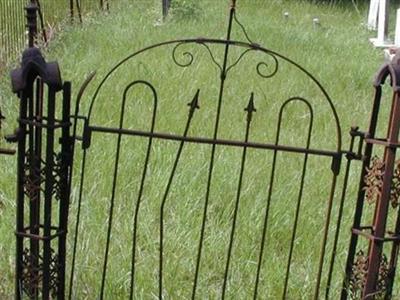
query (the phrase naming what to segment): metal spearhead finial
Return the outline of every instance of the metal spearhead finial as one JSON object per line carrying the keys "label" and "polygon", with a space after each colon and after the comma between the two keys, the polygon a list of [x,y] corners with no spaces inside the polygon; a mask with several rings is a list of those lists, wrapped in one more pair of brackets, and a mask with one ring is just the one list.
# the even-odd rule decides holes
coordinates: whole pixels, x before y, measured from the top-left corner
{"label": "metal spearhead finial", "polygon": [[247,107],[243,110],[247,111],[247,119],[249,123],[251,121],[253,112],[255,112],[257,111],[254,104],[254,93],[251,93],[251,94]]}
{"label": "metal spearhead finial", "polygon": [[199,94],[200,90],[198,89],[194,97],[191,102],[188,103],[189,108],[190,106],[189,115],[192,116],[195,110],[200,108],[199,103],[198,105],[199,101]]}

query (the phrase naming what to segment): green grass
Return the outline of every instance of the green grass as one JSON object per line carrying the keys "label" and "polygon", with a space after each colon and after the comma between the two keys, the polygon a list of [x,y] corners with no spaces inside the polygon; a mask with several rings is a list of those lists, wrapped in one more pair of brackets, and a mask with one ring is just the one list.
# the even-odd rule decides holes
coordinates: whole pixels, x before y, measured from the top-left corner
{"label": "green grass", "polygon": [[[238,16],[253,41],[290,58],[310,71],[323,85],[334,102],[341,124],[343,140],[342,149],[347,151],[349,142],[348,130],[353,124],[367,129],[373,96],[372,79],[382,61],[382,53],[372,48],[368,41],[370,35],[361,24],[365,19],[366,8],[361,6],[362,16],[350,6],[341,7],[313,4],[301,1],[248,1],[238,1]],[[226,38],[228,1],[202,1],[203,13],[193,20],[168,19],[165,23],[159,22],[159,2],[126,1],[124,6],[113,6],[109,15],[95,15],[82,26],[67,26],[45,52],[48,60],[58,60],[64,80],[72,80],[74,93],[90,71],[97,70],[97,75],[82,101],[81,114],[87,114],[93,92],[109,69],[129,54],[146,46],[166,40],[194,37]],[[212,137],[219,87],[219,72],[201,45],[186,45],[177,50],[178,60],[184,61],[183,53],[190,50],[194,57],[193,64],[186,68],[179,67],[171,60],[173,45],[159,48],[136,57],[120,68],[106,83],[97,97],[90,124],[118,127],[121,97],[127,84],[137,79],[145,79],[153,84],[158,94],[158,114],[155,131],[182,134],[187,117],[187,104],[200,88],[200,110],[196,111],[189,132],[190,136]],[[256,109],[251,126],[250,141],[274,143],[279,110],[283,102],[290,97],[300,96],[309,100],[313,107],[314,118],[311,145],[315,149],[336,150],[337,139],[332,112],[321,92],[308,78],[284,61],[280,61],[278,74],[269,80],[258,76],[255,67],[261,60],[271,65],[271,56],[250,52],[229,74],[226,82],[219,137],[243,141],[246,117],[244,110],[253,91]],[[209,145],[185,144],[165,207],[165,298],[170,299],[190,298],[211,150]],[[100,281],[106,234],[117,136],[94,134],[91,146],[88,150],[77,261],[76,299],[96,299]],[[227,296],[231,299],[248,299],[253,289],[261,231],[270,181],[273,151],[248,149]],[[198,292],[199,298],[218,298],[220,294],[239,175],[242,149],[217,146]],[[332,178],[331,159],[309,156],[290,276],[288,299],[309,299],[313,293],[327,204]],[[260,299],[273,299],[281,297],[283,283],[304,155],[279,153],[273,189],[268,232],[260,285]],[[123,137],[115,205],[106,294],[107,299],[124,299],[129,292],[132,219],[148,140],[141,138]],[[157,296],[160,205],[178,148],[178,142],[154,140],[139,218],[137,259],[136,298],[151,299]],[[0,224],[0,267],[3,279],[0,284],[0,298],[10,298],[13,291],[15,188],[15,161],[11,158],[1,157]],[[332,299],[337,298],[341,283],[359,175],[359,163],[353,163],[334,276]],[[149,130],[153,98],[147,88],[139,87],[128,92],[124,128]],[[293,146],[305,146],[310,115],[304,104],[290,104],[285,112],[280,143]],[[5,75],[0,82],[0,103],[8,120],[16,119],[18,100],[9,93],[8,79]],[[82,154],[78,142],[76,157],[70,224],[70,247],[76,218],[80,167]],[[343,164],[334,200],[325,267],[329,261],[339,204],[344,168]],[[216,45],[210,47],[218,61],[222,61],[223,47]],[[236,26],[233,32],[233,40],[245,40],[242,30]],[[243,50],[232,46],[230,62],[234,62]],[[382,116],[378,134],[384,134],[387,120]],[[313,28],[312,19],[317,16],[321,21],[321,28]],[[10,132],[16,123],[7,122],[3,130]],[[284,11],[291,13],[288,22],[283,17]],[[385,104],[383,113],[387,113],[389,104]],[[326,281],[326,267],[322,283]]]}

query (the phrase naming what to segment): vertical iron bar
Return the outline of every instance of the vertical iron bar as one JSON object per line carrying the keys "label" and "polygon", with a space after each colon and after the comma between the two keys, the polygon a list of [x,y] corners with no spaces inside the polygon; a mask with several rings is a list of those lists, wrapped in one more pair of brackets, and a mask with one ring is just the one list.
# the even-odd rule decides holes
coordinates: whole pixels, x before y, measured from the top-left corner
{"label": "vertical iron bar", "polygon": [[163,18],[165,21],[166,16],[167,18],[168,12],[168,0],[162,0],[162,12]]}
{"label": "vertical iron bar", "polygon": [[36,0],[37,5],[38,9],[38,12],[41,28],[44,42],[47,43],[47,38],[46,29],[44,24],[44,20],[41,5],[39,0]]}
{"label": "vertical iron bar", "polygon": [[[226,291],[229,272],[230,262],[233,246],[236,226],[240,200],[241,196],[242,184],[245,168],[247,153],[247,146],[243,147],[239,176],[238,185],[235,204],[233,217],[231,230],[226,263],[223,282],[221,299],[225,299],[225,295]],[[248,106],[244,109],[247,111],[247,118],[245,134],[245,142],[247,143],[249,139],[250,126],[252,119],[252,115],[256,110],[254,106],[254,95],[252,92],[251,95]]]}
{"label": "vertical iron bar", "polygon": [[323,268],[327,242],[329,231],[329,226],[331,217],[333,201],[336,187],[338,173],[337,175],[334,171],[332,176],[333,176],[331,188],[329,197],[328,204],[326,211],[326,219],[324,227],[323,239],[321,247],[321,251],[319,261],[319,266],[317,276],[317,281],[314,296],[314,300],[318,300],[319,298],[320,283],[321,283]]}
{"label": "vertical iron bar", "polygon": [[[386,289],[387,291],[385,296],[385,300],[387,300],[391,299],[392,295],[393,286],[395,277],[396,268],[398,260],[399,253],[400,247],[400,242],[397,238],[393,243],[391,253],[390,259],[388,267],[389,272],[388,276],[388,280]],[[400,209],[398,209],[396,222],[394,234],[396,236],[400,235]]]}
{"label": "vertical iron bar", "polygon": [[[282,298],[285,299],[287,298],[287,293],[288,285],[290,274],[292,257],[293,255],[295,238],[296,238],[298,222],[300,213],[301,203],[304,187],[307,168],[308,158],[307,152],[304,156],[302,171],[301,175],[300,186],[298,195],[296,208],[294,221],[293,226],[289,252],[284,285],[284,290]],[[312,108],[309,103],[302,99],[301,99],[307,106],[309,110],[310,114],[310,119],[307,138],[306,145],[306,149],[309,149],[311,141],[311,137],[313,125],[313,112]],[[280,115],[280,121],[281,119],[284,106],[283,105]],[[284,104],[285,106],[290,100]]]}
{"label": "vertical iron bar", "polygon": [[55,184],[54,171],[54,136],[55,114],[55,108],[56,92],[53,87],[49,87],[48,93],[47,118],[47,123],[48,127],[46,131],[46,147],[45,170],[45,181],[44,204],[44,216],[43,233],[45,238],[43,242],[43,280],[42,299],[46,300],[50,298],[51,282],[51,271],[52,273],[51,265],[53,253],[52,252],[50,235],[51,236],[52,207],[54,184]]}
{"label": "vertical iron bar", "polygon": [[25,174],[24,170],[26,157],[26,125],[23,121],[27,116],[27,94],[23,92],[19,93],[20,101],[19,126],[17,134],[18,141],[17,174],[17,183],[16,228],[17,235],[16,236],[16,255],[15,296],[17,300],[22,300],[23,288],[22,282],[23,278],[23,237],[17,233],[23,232],[24,224],[24,186]]}
{"label": "vertical iron bar", "polygon": [[[364,182],[364,178],[367,173],[367,168],[370,164],[373,147],[373,144],[367,143],[365,147],[363,158],[363,163],[361,168],[361,172],[355,212],[354,215],[354,219],[352,227],[354,229],[360,229],[362,215],[364,204],[365,192],[364,188],[365,184]],[[358,235],[352,232],[350,241],[348,254],[345,267],[345,277],[342,286],[341,300],[346,300],[348,296],[348,285],[352,272],[352,267],[354,259],[356,253],[356,249],[358,241]],[[373,107],[368,132],[366,135],[370,138],[374,138],[377,124],[379,111],[381,100],[382,90],[381,86],[377,86],[376,88]]]}
{"label": "vertical iron bar", "polygon": [[[118,135],[114,168],[112,189],[110,203],[108,224],[106,244],[103,265],[102,277],[101,282],[100,299],[103,299],[104,295],[105,284],[106,278],[108,259],[110,244],[112,227],[115,198],[117,184],[120,154],[121,150],[122,135],[120,132]],[[148,85],[147,82],[139,81],[134,81],[125,88],[123,95],[123,100],[121,104],[120,119],[119,125],[119,129],[122,129],[123,127],[125,112],[125,106],[128,92],[130,88],[136,84],[141,83]]]}
{"label": "vertical iron bar", "polygon": [[[150,157],[152,147],[153,137],[149,137],[144,166],[141,179],[136,205],[134,214],[133,231],[132,247],[131,270],[130,291],[130,295],[129,299],[133,300],[133,296],[135,279],[135,269],[136,251],[137,235],[138,227],[139,211],[143,193],[145,180],[146,178]],[[151,88],[153,93],[154,99],[153,112],[150,133],[154,132],[156,117],[158,102],[157,96],[156,92],[152,86]]]}
{"label": "vertical iron bar", "polygon": [[[81,209],[83,190],[86,161],[86,149],[84,146],[82,159],[81,170],[79,188],[78,203],[76,221],[74,231],[73,248],[72,252],[71,267],[69,282],[68,300],[71,300],[73,296],[73,289],[75,265],[78,238],[80,221]],[[73,127],[71,153],[74,154],[75,148],[75,143],[77,134],[77,124],[80,106],[80,102],[85,89],[90,82],[94,78],[95,73],[93,71],[85,81],[78,93],[77,98],[75,105],[74,120]],[[71,172],[68,185],[71,187],[72,179],[73,164],[73,160],[71,160]],[[85,118],[85,128],[87,124],[87,120]]]}
{"label": "vertical iron bar", "polygon": [[[74,231],[74,237],[72,255],[71,264],[71,268],[69,284],[69,291],[68,298],[69,300],[73,299],[73,288],[75,272],[76,256],[80,222],[82,201],[83,195],[83,189],[85,177],[86,158],[87,152],[84,148],[83,153],[81,167],[80,181],[79,186],[79,190],[77,210],[77,214],[75,226]],[[75,123],[76,125],[76,121],[75,119]]]}
{"label": "vertical iron bar", "polygon": [[[268,191],[267,202],[264,215],[264,219],[261,236],[261,242],[258,260],[254,292],[253,299],[256,300],[258,296],[258,291],[261,272],[262,263],[263,259],[263,255],[266,244],[266,236],[268,224],[269,214],[272,195],[274,183],[275,174],[277,159],[278,150],[274,150],[269,184]],[[277,130],[275,145],[277,145],[279,141],[280,130],[278,127],[278,132]]]}
{"label": "vertical iron bar", "polygon": [[[164,229],[164,210],[166,202],[178,165],[183,149],[185,141],[182,140],[179,145],[179,147],[175,159],[163,197],[161,204],[160,211],[160,238],[159,243],[160,241],[159,256],[159,299],[163,299],[162,295],[163,285],[163,251]],[[198,103],[199,93],[198,89],[192,101],[188,104],[190,108],[186,124],[183,135],[183,137],[187,137],[195,110],[199,108]]]}
{"label": "vertical iron bar", "polygon": [[[211,155],[208,174],[206,193],[203,214],[200,236],[197,256],[195,272],[192,294],[192,300],[195,300],[197,286],[200,267],[200,262],[202,254],[203,241],[204,237],[205,229],[207,218],[208,206],[210,194],[210,189],[212,180],[216,148],[216,144],[212,144]],[[219,93],[215,123],[213,138],[217,140],[219,128],[220,116],[222,108],[222,102],[224,93],[224,89],[225,83],[229,49],[229,43],[226,43],[225,47],[223,65],[221,72],[221,77]],[[232,24],[235,12],[235,2],[233,1],[230,11],[230,13],[227,34],[227,38],[228,42],[231,38]]]}
{"label": "vertical iron bar", "polygon": [[76,6],[78,14],[78,16],[81,24],[82,23],[83,23],[82,15],[81,11],[81,7],[80,0],[76,0]]}
{"label": "vertical iron bar", "polygon": [[37,31],[37,12],[38,8],[36,4],[32,2],[26,6],[28,7],[24,8],[26,9],[27,15],[26,14],[27,19],[28,39],[28,47],[34,47],[34,42],[36,37]]}
{"label": "vertical iron bar", "polygon": [[350,130],[351,138],[349,149],[349,154],[347,157],[347,161],[342,190],[341,198],[340,202],[337,222],[333,246],[328,274],[327,285],[326,284],[325,299],[329,299],[330,288],[331,284],[333,271],[334,267],[340,231],[343,214],[344,203],[347,191],[349,177],[350,171],[351,163],[354,158],[351,156],[353,152],[355,138],[358,128],[355,127]]}
{"label": "vertical iron bar", "polygon": [[[384,238],[385,234],[388,209],[389,205],[394,163],[396,154],[396,148],[388,147],[385,148],[384,159],[385,171],[381,193],[378,200],[376,217],[374,221],[374,236],[376,239],[370,241],[370,247],[368,272],[363,296],[367,299],[373,298],[372,294],[376,291],[376,287],[378,278],[382,252],[383,252],[383,242],[379,240],[379,238]],[[391,118],[389,127],[388,142],[391,143],[397,143],[400,125],[399,123],[400,117],[400,105],[398,92],[395,92],[393,98],[394,106],[391,112]]]}
{"label": "vertical iron bar", "polygon": [[[39,218],[40,214],[40,169],[38,170],[37,171],[38,163],[40,168],[40,160],[38,161],[37,153],[40,148],[39,141],[37,138],[37,130],[39,129],[31,124],[29,126],[29,149],[28,147],[29,154],[29,186],[25,188],[28,189],[29,201],[29,209],[30,217],[29,232],[32,234],[39,234],[39,229],[40,223]],[[34,97],[33,83],[29,88],[29,94],[28,109],[29,113],[28,119],[31,121],[37,121],[37,103],[39,102],[40,92],[40,80],[36,79],[36,92]],[[31,261],[33,265],[32,269],[35,277],[39,274],[36,269],[39,265],[39,241],[36,239],[30,239],[30,249],[32,257]],[[38,296],[38,288],[36,285],[33,292],[36,299]]]}
{"label": "vertical iron bar", "polygon": [[74,4],[73,0],[70,0],[69,9],[70,7],[70,17],[71,23],[73,23],[74,15]]}
{"label": "vertical iron bar", "polygon": [[57,299],[62,300],[65,296],[65,277],[66,267],[65,263],[66,259],[66,237],[68,226],[68,214],[70,195],[70,190],[69,181],[71,160],[72,160],[71,146],[70,125],[69,127],[70,118],[71,82],[65,82],[63,89],[63,97],[62,120],[63,123],[61,141],[61,163],[59,179],[60,196],[59,217],[59,229],[61,233],[59,237],[58,251],[58,255],[60,263],[59,276],[59,285],[57,293]]}

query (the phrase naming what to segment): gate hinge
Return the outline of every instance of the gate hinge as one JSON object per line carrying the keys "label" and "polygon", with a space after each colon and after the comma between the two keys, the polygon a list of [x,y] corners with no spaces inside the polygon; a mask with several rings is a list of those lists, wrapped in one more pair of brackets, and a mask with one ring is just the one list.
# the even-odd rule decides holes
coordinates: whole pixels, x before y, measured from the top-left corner
{"label": "gate hinge", "polygon": [[82,139],[82,149],[87,149],[90,147],[91,141],[92,132],[89,126],[87,118],[86,120],[85,118],[84,125]]}
{"label": "gate hinge", "polygon": [[77,120],[83,120],[83,131],[82,136],[77,136],[74,132],[75,136],[73,138],[78,141],[81,141],[82,143],[82,149],[86,149],[90,147],[91,141],[91,130],[89,126],[87,117],[79,115],[76,115],[71,117],[75,119],[75,125],[73,126],[77,126],[76,124]]}
{"label": "gate hinge", "polygon": [[332,157],[332,160],[331,169],[334,174],[334,175],[338,175],[340,171],[341,162],[342,158],[342,153],[338,152],[340,153],[338,153]]}
{"label": "gate hinge", "polygon": [[[349,131],[351,138],[350,150],[346,152],[346,158],[349,160],[363,160],[362,149],[363,148],[363,144],[366,134],[365,132],[359,131],[359,127],[355,126],[352,126],[350,132]],[[358,137],[359,138],[357,150],[356,152],[353,151],[355,139]]]}
{"label": "gate hinge", "polygon": [[22,133],[20,129],[18,127],[14,132],[13,134],[5,135],[4,138],[8,143],[17,143],[22,137]]}

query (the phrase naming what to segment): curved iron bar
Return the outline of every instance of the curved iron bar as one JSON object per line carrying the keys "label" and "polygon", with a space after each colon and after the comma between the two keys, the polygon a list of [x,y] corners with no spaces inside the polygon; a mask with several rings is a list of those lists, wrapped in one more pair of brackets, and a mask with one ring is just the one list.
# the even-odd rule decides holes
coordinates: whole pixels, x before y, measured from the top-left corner
{"label": "curved iron bar", "polygon": [[[189,59],[188,60],[187,62],[179,62],[179,61],[176,55],[176,52],[178,48],[187,43],[178,43],[173,49],[172,54],[172,58],[175,64],[179,66],[180,67],[188,67],[192,64],[194,60],[194,56],[191,52],[187,51],[183,52],[181,56],[185,56]],[[208,45],[204,43],[200,42],[198,44],[202,45],[205,47],[209,54],[212,61],[217,67],[220,71],[221,73],[222,71],[222,67],[216,60],[214,55]]]}
{"label": "curved iron bar", "polygon": [[[77,217],[74,232],[74,236],[72,257],[70,277],[69,288],[69,292],[68,299],[71,300],[74,281],[74,277],[75,265],[77,246],[79,231],[80,218],[81,210],[82,199],[82,195],[84,180],[84,170],[86,158],[86,149],[84,149],[81,168],[80,184],[78,200]],[[81,100],[85,90],[95,76],[96,72],[92,72],[86,79],[82,85],[78,93],[75,108],[74,122],[73,129],[73,133],[72,137],[75,142],[77,135],[77,122],[79,113],[80,105]],[[69,183],[70,188],[72,183],[73,164],[74,160],[72,160],[71,165],[71,173]],[[72,143],[72,148],[70,152],[74,154],[75,147],[75,143]]]}
{"label": "curved iron bar", "polygon": [[274,55],[270,54],[272,58],[273,58],[275,63],[275,67],[273,71],[270,73],[265,74],[261,71],[261,67],[265,67],[268,68],[268,64],[264,63],[266,62],[261,62],[257,64],[256,68],[258,75],[264,78],[270,78],[274,76],[278,72],[279,64],[277,59]]}
{"label": "curved iron bar", "polygon": [[[125,63],[136,56],[147,51],[167,45],[188,43],[199,44],[213,44],[237,46],[262,52],[274,56],[276,60],[281,59],[292,65],[307,76],[317,86],[324,96],[331,110],[331,112],[335,122],[336,132],[336,148],[337,152],[341,152],[342,142],[342,137],[340,121],[335,107],[332,100],[320,82],[308,71],[303,67],[297,63],[283,55],[271,50],[264,48],[259,45],[239,41],[215,39],[203,38],[198,38],[194,39],[187,39],[173,40],[152,45],[135,52],[123,59],[115,65],[111,69],[103,78],[99,84],[92,97],[89,109],[88,118],[89,123],[94,105],[94,104],[101,90],[105,83],[115,71]],[[258,65],[258,71],[262,67],[262,63]]]}
{"label": "curved iron bar", "polygon": [[[259,282],[260,277],[264,251],[266,244],[266,237],[269,215],[274,184],[275,173],[277,162],[277,158],[278,150],[274,150],[273,159],[270,178],[267,198],[267,202],[264,217],[264,221],[262,229],[260,249],[256,275],[254,292],[253,297],[254,300],[257,299],[258,294]],[[283,114],[284,110],[288,104],[294,101],[299,101],[303,103],[308,107],[310,114],[310,120],[307,141],[307,149],[309,148],[310,144],[312,127],[313,123],[313,110],[308,100],[300,97],[291,97],[284,102],[281,106],[278,119],[275,141],[275,145],[279,145],[279,144]],[[305,159],[303,165],[302,177],[296,211],[296,216],[294,226],[295,227],[292,233],[291,247],[289,255],[288,265],[287,272],[285,277],[285,281],[284,296],[286,293],[286,289],[288,278],[288,273],[290,269],[290,263],[293,244],[295,233],[302,194],[302,191],[304,183],[307,160],[308,158],[308,153],[305,153]]]}
{"label": "curved iron bar", "polygon": [[[147,173],[148,166],[149,162],[153,138],[151,135],[149,138],[146,154],[144,166],[142,174],[140,186],[138,195],[134,214],[133,231],[132,251],[131,266],[131,270],[130,293],[130,299],[133,300],[133,294],[135,277],[135,269],[136,251],[137,229],[138,225],[139,211],[143,193],[144,185]],[[154,99],[153,107],[153,111],[151,124],[150,133],[154,132],[156,117],[158,103],[157,94],[155,88],[151,84],[142,82],[150,88],[153,94],[153,101]]]}
{"label": "curved iron bar", "polygon": [[[308,158],[308,154],[305,152],[301,176],[299,193],[298,194],[297,203],[294,222],[293,227],[289,253],[287,266],[285,278],[284,290],[282,298],[286,300],[287,294],[287,289],[289,280],[291,264],[294,246],[294,243],[296,236],[299,216],[305,181],[305,177],[307,168]],[[281,122],[283,111],[286,105],[294,101],[299,101],[305,104],[309,111],[310,116],[308,132],[306,144],[306,149],[310,148],[312,130],[313,128],[314,115],[312,107],[310,102],[303,98],[299,97],[297,98],[292,98],[288,100],[282,105],[281,110],[279,114],[279,122]]]}
{"label": "curved iron bar", "polygon": [[234,20],[239,26],[244,34],[246,38],[249,43],[253,44],[253,42],[250,38],[244,26],[238,19],[235,11],[233,15]]}
{"label": "curved iron bar", "polygon": [[218,68],[220,71],[221,73],[222,71],[222,66],[218,63],[213,54],[211,50],[207,44],[205,43],[198,43],[204,46],[207,50],[209,53],[211,58],[214,63]]}
{"label": "curved iron bar", "polygon": [[[126,62],[136,56],[144,52],[163,46],[177,44],[200,44],[204,45],[209,44],[225,45],[225,47],[233,46],[246,48],[248,50],[260,51],[261,52],[272,56],[277,63],[279,58],[292,65],[307,76],[317,86],[324,96],[331,110],[334,120],[336,128],[336,145],[337,153],[341,153],[342,137],[341,132],[341,128],[337,112],[331,99],[319,81],[309,72],[304,68],[290,59],[278,53],[255,44],[250,44],[245,42],[233,41],[229,39],[225,40],[215,39],[209,39],[200,38],[196,39],[189,39],[168,41],[150,46],[133,53],[122,60],[111,69],[103,78],[97,87],[90,103],[87,121],[89,125],[95,102],[104,84],[117,69]],[[331,213],[333,194],[336,186],[336,174],[334,176],[329,204],[327,210],[328,223],[329,221]],[[268,65],[262,62],[257,65],[257,70],[260,76],[267,78],[274,75],[278,70],[277,64],[274,72],[270,74],[266,75],[262,73],[261,68]],[[325,225],[325,230],[323,243],[321,251],[321,255],[324,256],[327,236],[327,228]],[[186,51],[184,55],[189,56],[189,61],[183,64],[178,62],[178,65],[190,65],[193,61],[193,55]],[[318,275],[316,293],[318,295],[322,269],[320,268]],[[223,80],[225,77],[224,69],[226,71],[226,58],[225,56],[223,69],[221,73]],[[197,283],[197,275],[196,277],[192,297],[194,297]],[[222,83],[220,93],[224,91],[224,86]],[[320,261],[320,267],[321,267],[324,263]],[[196,267],[196,275],[198,271]]]}
{"label": "curved iron bar", "polygon": [[229,71],[238,64],[245,55],[247,53],[253,50],[254,49],[246,49],[245,51],[241,53],[241,54],[234,63],[233,63],[228,67],[227,68],[226,73],[227,75]]}
{"label": "curved iron bar", "polygon": [[181,67],[187,67],[191,65],[194,59],[194,58],[193,54],[187,51],[183,53],[183,56],[185,56],[189,57],[189,61],[188,62],[180,63],[176,57],[176,51],[180,46],[186,44],[182,42],[183,43],[179,43],[173,48],[172,53],[172,58],[175,64]]}
{"label": "curved iron bar", "polygon": [[[118,136],[116,151],[113,179],[112,189],[110,203],[108,225],[107,232],[106,245],[103,264],[102,279],[101,284],[100,295],[100,299],[104,299],[104,293],[106,277],[108,260],[109,251],[111,236],[114,206],[118,174],[119,166],[119,161],[121,149],[122,135],[120,132]],[[123,93],[123,99],[121,105],[120,120],[119,125],[119,129],[123,128],[124,119],[125,111],[125,107],[127,96],[128,91],[134,86],[138,84],[143,84],[148,87],[152,90],[154,96],[155,89],[151,84],[146,81],[140,80],[136,80],[127,85]]]}
{"label": "curved iron bar", "polygon": [[[277,59],[272,53],[268,53],[267,55],[269,55],[274,61],[274,67],[272,72],[266,74],[261,71],[261,67],[263,67],[263,66],[267,68],[269,67],[267,63],[263,62],[259,62],[256,66],[256,71],[259,76],[266,79],[271,78],[277,74],[279,67],[279,63]],[[246,49],[237,59],[237,60],[228,67],[225,73],[227,75],[230,70],[237,65],[246,54],[251,51],[254,51],[254,49]]]}

